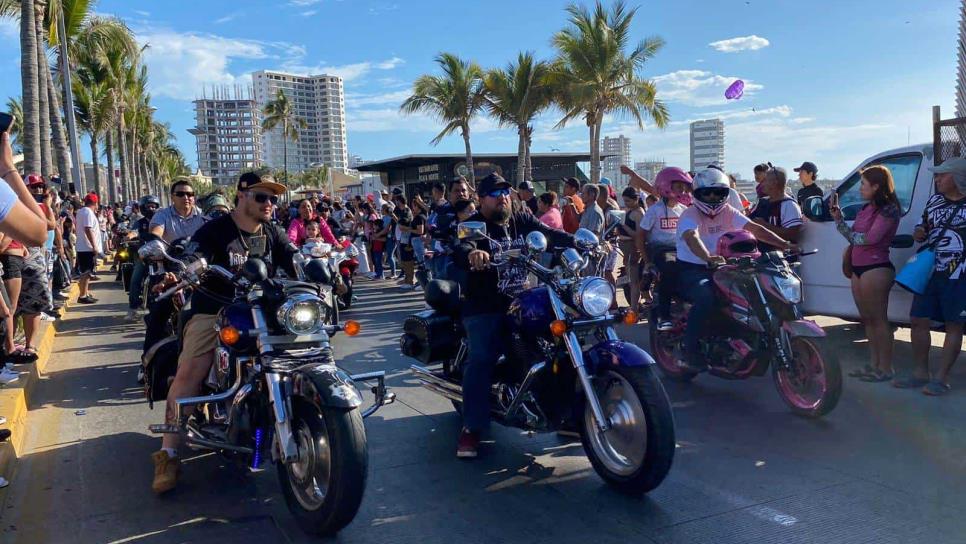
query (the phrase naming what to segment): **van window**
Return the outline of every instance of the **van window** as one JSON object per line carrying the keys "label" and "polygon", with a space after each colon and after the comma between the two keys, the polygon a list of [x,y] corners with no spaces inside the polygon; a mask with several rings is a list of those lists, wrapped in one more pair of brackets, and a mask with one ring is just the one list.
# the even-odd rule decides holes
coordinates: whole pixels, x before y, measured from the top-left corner
{"label": "van window", "polygon": [[[907,213],[911,205],[915,185],[922,159],[922,155],[917,153],[894,156],[871,162],[863,167],[875,165],[885,165],[891,172],[894,180],[897,196],[901,205],[903,214]],[[859,190],[860,184],[860,174],[856,171],[837,188],[844,219],[852,221],[865,203],[861,198]]]}

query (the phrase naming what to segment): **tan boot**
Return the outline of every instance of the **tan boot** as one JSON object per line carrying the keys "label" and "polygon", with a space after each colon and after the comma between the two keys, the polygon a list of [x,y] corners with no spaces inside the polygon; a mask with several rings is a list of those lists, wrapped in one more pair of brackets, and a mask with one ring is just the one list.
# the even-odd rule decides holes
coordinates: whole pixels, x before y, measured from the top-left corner
{"label": "tan boot", "polygon": [[152,486],[153,491],[158,494],[164,493],[171,490],[176,486],[178,476],[180,472],[180,461],[179,457],[170,457],[166,451],[162,450],[152,454],[152,458],[154,462],[155,468],[154,478]]}

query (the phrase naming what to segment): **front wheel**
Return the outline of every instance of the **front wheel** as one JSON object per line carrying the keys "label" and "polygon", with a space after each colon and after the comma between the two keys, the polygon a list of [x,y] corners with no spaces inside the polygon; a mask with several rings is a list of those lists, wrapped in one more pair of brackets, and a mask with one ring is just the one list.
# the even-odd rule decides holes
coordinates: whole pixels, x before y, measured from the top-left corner
{"label": "front wheel", "polygon": [[592,379],[593,386],[611,426],[607,432],[599,432],[589,401],[585,401],[583,424],[581,428],[581,438],[584,449],[594,469],[608,484],[622,492],[632,494],[642,494],[657,488],[669,472],[675,451],[675,428],[670,403],[665,391],[653,368],[646,366],[607,370]]}
{"label": "front wheel", "polygon": [[792,360],[786,369],[777,364],[773,367],[773,375],[776,386],[780,395],[793,412],[798,415],[815,418],[823,416],[835,408],[840,398],[842,390],[842,377],[840,365],[836,356],[825,346],[826,338],[791,337]]}
{"label": "front wheel", "polygon": [[277,463],[278,477],[288,508],[303,531],[312,535],[327,536],[333,535],[351,522],[358,511],[366,485],[368,461],[367,442],[362,417],[358,410],[320,409],[305,402],[298,402],[291,427],[298,447],[299,457],[294,463]]}

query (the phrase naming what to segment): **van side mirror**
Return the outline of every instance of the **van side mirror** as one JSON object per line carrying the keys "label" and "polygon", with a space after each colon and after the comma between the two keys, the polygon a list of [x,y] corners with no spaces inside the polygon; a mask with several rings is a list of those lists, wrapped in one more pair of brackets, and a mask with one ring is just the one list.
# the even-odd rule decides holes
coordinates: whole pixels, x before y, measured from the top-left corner
{"label": "van side mirror", "polygon": [[803,209],[802,211],[805,217],[812,221],[819,222],[826,222],[832,220],[828,207],[828,201],[818,196],[814,196],[807,199],[804,203]]}

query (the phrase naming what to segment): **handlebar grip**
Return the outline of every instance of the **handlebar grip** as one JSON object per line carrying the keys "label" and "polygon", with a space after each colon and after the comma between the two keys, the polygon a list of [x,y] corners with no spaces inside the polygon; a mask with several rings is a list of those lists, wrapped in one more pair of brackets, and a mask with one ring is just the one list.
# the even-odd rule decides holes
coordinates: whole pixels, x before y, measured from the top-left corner
{"label": "handlebar grip", "polygon": [[188,283],[185,279],[170,288],[162,292],[157,298],[157,300],[164,300],[170,297],[174,294],[188,285]]}

